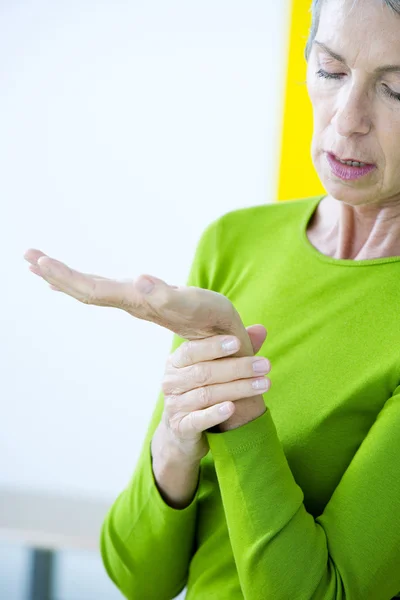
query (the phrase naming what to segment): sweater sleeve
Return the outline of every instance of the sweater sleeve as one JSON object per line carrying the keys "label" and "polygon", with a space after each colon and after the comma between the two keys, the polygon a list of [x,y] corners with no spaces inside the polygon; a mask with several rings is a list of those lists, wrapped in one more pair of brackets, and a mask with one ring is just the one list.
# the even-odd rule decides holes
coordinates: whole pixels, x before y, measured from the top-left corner
{"label": "sweater sleeve", "polygon": [[315,518],[307,512],[303,503],[304,495],[294,478],[282,448],[270,410],[254,420],[236,429],[220,433],[206,433],[215,465],[230,537],[242,590],[245,600],[286,600],[290,598],[300,600],[391,600],[400,589],[400,384],[384,406],[358,449],[321,515]]}
{"label": "sweater sleeve", "polygon": [[[102,525],[100,536],[100,548],[103,564],[109,576],[125,597],[131,600],[169,600],[179,594],[186,584],[193,549],[199,486],[191,504],[183,509],[175,509],[166,504],[159,492],[153,476],[150,444],[163,412],[164,396],[161,390],[151,418],[136,468],[128,485],[117,498],[109,510]],[[215,221],[204,230],[196,248],[186,285],[207,288],[210,263],[212,259],[215,234]],[[174,333],[170,354],[185,340]]]}

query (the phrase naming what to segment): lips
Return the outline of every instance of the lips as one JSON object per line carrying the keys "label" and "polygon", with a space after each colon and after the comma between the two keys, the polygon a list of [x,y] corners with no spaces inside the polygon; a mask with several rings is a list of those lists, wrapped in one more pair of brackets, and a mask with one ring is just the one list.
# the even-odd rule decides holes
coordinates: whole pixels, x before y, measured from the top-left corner
{"label": "lips", "polygon": [[326,158],[332,173],[336,177],[344,181],[353,181],[358,180],[366,176],[373,171],[377,167],[374,165],[367,165],[362,164],[358,165],[348,164],[337,160],[333,154],[327,152]]}
{"label": "lips", "polygon": [[363,159],[357,158],[348,158],[342,157],[333,153],[328,153],[335,158],[339,160],[346,161],[350,161],[363,163],[370,166],[374,165],[374,163],[370,163],[369,161]]}

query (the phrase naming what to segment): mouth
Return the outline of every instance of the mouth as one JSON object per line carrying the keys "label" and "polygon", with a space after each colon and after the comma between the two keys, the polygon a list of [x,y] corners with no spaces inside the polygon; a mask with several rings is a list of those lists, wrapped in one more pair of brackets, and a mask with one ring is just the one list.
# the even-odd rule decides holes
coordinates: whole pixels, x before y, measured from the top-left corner
{"label": "mouth", "polygon": [[326,158],[331,170],[331,173],[338,178],[346,181],[357,180],[367,175],[376,168],[374,164],[357,161],[346,162],[338,158],[333,154],[329,152],[326,152]]}
{"label": "mouth", "polygon": [[375,164],[359,158],[355,158],[341,157],[330,152],[327,153],[331,155],[331,157],[332,157],[338,161],[349,166],[362,166],[360,167],[369,166],[375,166]]}

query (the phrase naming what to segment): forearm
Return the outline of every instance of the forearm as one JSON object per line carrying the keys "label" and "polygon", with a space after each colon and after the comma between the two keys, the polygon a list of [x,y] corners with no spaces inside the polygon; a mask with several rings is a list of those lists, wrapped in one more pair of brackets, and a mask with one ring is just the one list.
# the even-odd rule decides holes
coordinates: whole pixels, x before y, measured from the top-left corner
{"label": "forearm", "polygon": [[151,446],[152,466],[154,479],[161,496],[168,506],[177,509],[183,509],[190,505],[194,498],[198,486],[200,471],[200,463],[190,463],[185,461],[185,457],[174,448],[170,444],[163,425],[160,423],[152,439]]}
{"label": "forearm", "polygon": [[[193,548],[196,523],[196,502],[190,503],[191,488],[195,487],[193,480],[195,476],[182,466],[182,473],[187,473],[187,478],[183,477],[188,485],[179,487],[181,494],[176,494],[178,487],[174,482],[174,476],[170,474],[170,463],[164,461],[164,454],[157,449],[163,447],[158,433],[145,442],[133,477],[127,487],[118,497],[112,506],[103,523],[101,538],[101,554],[108,574],[125,596],[131,600],[141,600],[145,598],[163,600],[176,596],[185,585]],[[151,445],[154,437],[155,471],[161,473],[159,480],[165,496],[172,498],[171,502],[180,505],[186,502],[187,507],[178,510],[168,504],[159,491],[152,469]],[[154,548],[157,549],[157,561],[154,560]]]}

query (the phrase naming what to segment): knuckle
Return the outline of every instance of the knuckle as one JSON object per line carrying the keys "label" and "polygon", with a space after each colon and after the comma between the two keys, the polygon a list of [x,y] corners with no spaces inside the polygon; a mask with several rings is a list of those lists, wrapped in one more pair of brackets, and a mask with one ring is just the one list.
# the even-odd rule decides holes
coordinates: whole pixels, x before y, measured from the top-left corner
{"label": "knuckle", "polygon": [[173,359],[174,353],[172,353],[168,355],[165,363],[165,371],[167,372],[173,369]]}
{"label": "knuckle", "polygon": [[203,364],[197,363],[199,364],[194,365],[192,369],[192,373],[193,378],[197,384],[204,385],[210,382],[212,375],[211,370],[211,366],[203,363]]}
{"label": "knuckle", "polygon": [[167,360],[169,365],[174,368],[181,368],[186,365],[191,364],[191,357],[193,350],[193,346],[191,341],[186,341],[181,344],[174,352],[170,354]]}
{"label": "knuckle", "polygon": [[174,395],[179,395],[185,393],[187,390],[187,385],[186,387],[184,381],[180,381],[175,377],[169,379],[166,385],[166,394],[176,396]]}
{"label": "knuckle", "polygon": [[94,303],[91,297],[87,294],[83,295],[82,295],[78,298],[81,303],[88,305],[94,304]]}
{"label": "knuckle", "polygon": [[[108,294],[107,299],[108,305],[114,305],[128,312],[140,313],[143,309],[143,301],[139,298],[135,292],[134,280],[130,279],[123,279],[117,280],[117,285],[113,291]],[[96,283],[99,287],[98,296],[104,296],[100,293],[101,289],[101,284],[98,280]]]}
{"label": "knuckle", "polygon": [[178,352],[179,348],[167,356],[165,367],[165,374],[176,374],[179,367],[177,366],[178,358],[177,360]]}
{"label": "knuckle", "polygon": [[176,411],[177,407],[177,396],[174,394],[169,394],[165,396],[164,401],[164,405],[165,409],[169,415]]}
{"label": "knuckle", "polygon": [[165,376],[162,382],[161,387],[164,394],[165,395],[169,394],[173,392],[172,383],[172,378],[168,376],[166,378]]}
{"label": "knuckle", "polygon": [[89,285],[89,287],[85,295],[83,296],[82,301],[84,304],[91,305],[95,305],[97,302],[97,288],[96,283],[95,281],[91,281]]}
{"label": "knuckle", "polygon": [[246,364],[246,360],[243,356],[243,358],[229,358],[226,360],[227,370],[227,376],[229,379],[229,381],[234,381],[244,377],[248,376],[248,369]]}
{"label": "knuckle", "polygon": [[181,422],[182,420],[180,416],[178,419],[177,415],[174,415],[170,417],[168,426],[170,431],[175,435],[179,436],[181,433]]}
{"label": "knuckle", "polygon": [[193,341],[190,340],[185,342],[180,346],[180,354],[179,358],[183,359],[183,364],[188,365],[189,365],[193,363],[194,347]]}
{"label": "knuckle", "polygon": [[209,386],[204,386],[197,389],[197,396],[199,404],[201,409],[209,408],[212,404],[212,397],[211,390]]}
{"label": "knuckle", "polygon": [[[128,296],[124,295],[122,295],[118,300],[118,307],[127,312],[131,311],[132,309],[136,309],[132,301]],[[110,304],[112,303],[115,307],[115,301],[109,301],[109,305]]]}
{"label": "knuckle", "polygon": [[200,423],[199,422],[199,417],[198,413],[194,412],[191,412],[189,417],[190,419],[190,427],[195,431],[201,431]]}

